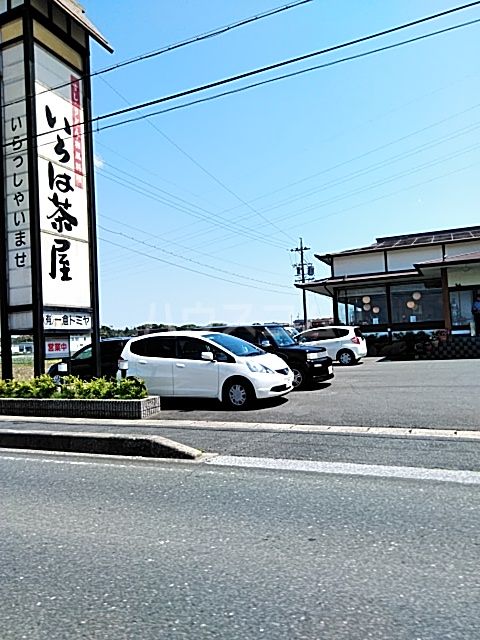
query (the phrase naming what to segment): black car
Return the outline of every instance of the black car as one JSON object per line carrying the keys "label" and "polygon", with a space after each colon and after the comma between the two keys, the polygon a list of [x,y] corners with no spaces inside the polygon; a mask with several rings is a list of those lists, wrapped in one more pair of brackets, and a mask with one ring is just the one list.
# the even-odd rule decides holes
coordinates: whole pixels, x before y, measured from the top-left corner
{"label": "black car", "polygon": [[[115,377],[118,369],[118,360],[125,345],[130,338],[128,337],[117,337],[104,339],[100,341],[100,354],[101,376],[110,377]],[[95,375],[95,368],[92,351],[92,345],[89,344],[76,352],[71,358],[65,358],[62,360],[68,364],[68,374],[77,376],[82,379],[87,380],[92,379]],[[54,363],[48,370],[48,374],[53,377],[58,376],[58,363]]]}
{"label": "black car", "polygon": [[210,330],[229,334],[247,341],[267,351],[277,355],[287,362],[294,375],[294,388],[301,388],[316,382],[326,381],[334,377],[332,359],[328,356],[325,348],[297,344],[286,331],[282,325],[273,324],[258,324],[250,325],[209,327]]}

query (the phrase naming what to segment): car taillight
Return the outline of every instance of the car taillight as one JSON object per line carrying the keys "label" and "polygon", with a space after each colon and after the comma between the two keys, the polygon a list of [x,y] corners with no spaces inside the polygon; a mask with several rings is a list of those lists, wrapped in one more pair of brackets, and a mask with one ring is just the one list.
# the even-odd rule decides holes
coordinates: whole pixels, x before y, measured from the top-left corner
{"label": "car taillight", "polygon": [[356,344],[360,344],[360,339],[356,336],[354,336],[351,340],[352,343]]}

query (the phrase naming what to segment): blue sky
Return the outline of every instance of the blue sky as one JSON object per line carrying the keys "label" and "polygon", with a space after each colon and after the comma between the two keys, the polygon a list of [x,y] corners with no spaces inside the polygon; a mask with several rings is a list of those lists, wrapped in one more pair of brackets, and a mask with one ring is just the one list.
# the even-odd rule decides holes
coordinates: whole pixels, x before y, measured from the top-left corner
{"label": "blue sky", "polygon": [[[313,254],[372,244],[374,237],[479,224],[480,24],[387,51],[228,96],[95,133],[96,179],[102,324],[124,327],[150,322],[185,323],[290,321],[302,315],[301,293],[293,287],[295,255],[290,252],[302,236],[319,278],[329,274]],[[379,31],[456,6],[451,0],[316,0],[216,37],[93,78],[93,115],[99,115],[207,83]],[[287,4],[287,0],[115,0],[82,0],[88,16],[116,49],[112,56],[92,42],[92,66],[94,71]],[[365,51],[480,17],[480,6],[405,31],[258,77],[262,79]],[[330,301],[320,296],[308,294],[309,317],[330,315]]]}

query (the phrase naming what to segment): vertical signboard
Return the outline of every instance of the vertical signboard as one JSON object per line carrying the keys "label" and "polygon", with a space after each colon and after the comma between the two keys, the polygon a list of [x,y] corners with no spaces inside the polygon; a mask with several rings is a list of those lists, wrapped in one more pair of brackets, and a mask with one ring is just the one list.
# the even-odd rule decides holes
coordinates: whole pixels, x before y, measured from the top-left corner
{"label": "vertical signboard", "polygon": [[[7,296],[10,309],[14,313],[14,308],[32,304],[31,241],[30,226],[27,125],[23,44],[19,43],[4,48],[2,52],[2,77],[3,155],[7,248]],[[18,314],[12,313],[10,319],[10,329],[32,330],[32,319],[31,314],[22,313]]]}
{"label": "vertical signboard", "polygon": [[35,81],[40,233],[43,303],[44,309],[53,308],[65,311],[65,317],[69,317],[69,311],[91,307],[88,207],[84,160],[84,133],[82,99],[82,80],[71,68],[39,45],[35,45]]}
{"label": "vertical signboard", "polygon": [[64,352],[70,335],[91,336],[94,359],[99,370],[98,287],[92,165],[93,161],[91,133],[84,124],[91,114],[89,63],[91,37],[111,51],[110,46],[73,0],[0,0],[0,77],[2,160],[0,167],[0,195],[4,196],[0,215],[0,242],[2,249],[0,264],[0,315],[2,362],[1,374],[4,378],[13,376],[12,351],[12,335],[32,335],[34,347],[34,370],[37,375],[45,370],[45,353]]}

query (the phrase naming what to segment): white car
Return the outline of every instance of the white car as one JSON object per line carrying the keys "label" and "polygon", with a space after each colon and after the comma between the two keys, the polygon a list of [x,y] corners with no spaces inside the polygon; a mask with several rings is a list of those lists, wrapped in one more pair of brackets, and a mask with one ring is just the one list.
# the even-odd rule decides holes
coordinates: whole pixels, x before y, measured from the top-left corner
{"label": "white car", "polygon": [[[128,361],[128,376],[136,377],[143,380],[150,394],[176,398],[181,397],[216,398],[232,409],[245,409],[255,400],[282,396],[293,389],[293,373],[284,360],[245,341],[226,334],[209,331],[173,331],[148,334],[130,339],[122,351],[121,360]],[[117,377],[123,375],[119,371]]]}
{"label": "white car", "polygon": [[322,346],[326,348],[329,356],[334,360],[344,365],[352,365],[367,355],[367,345],[359,327],[351,326],[325,326],[311,329],[300,333],[295,339],[301,344],[305,344],[317,346]]}

